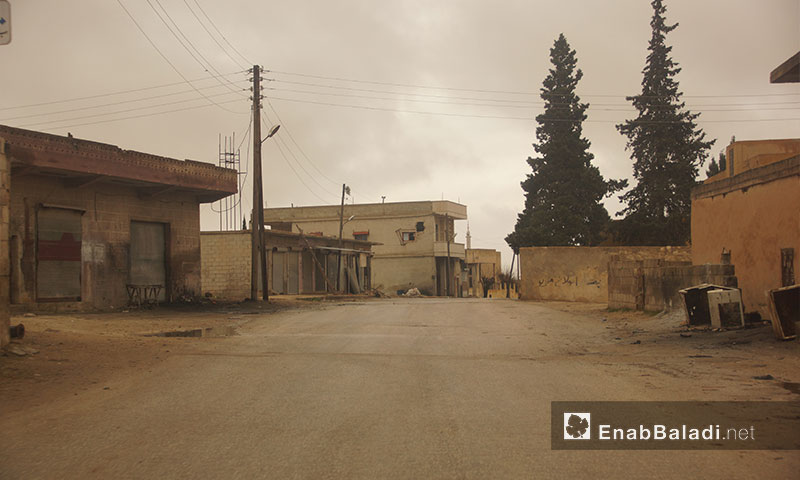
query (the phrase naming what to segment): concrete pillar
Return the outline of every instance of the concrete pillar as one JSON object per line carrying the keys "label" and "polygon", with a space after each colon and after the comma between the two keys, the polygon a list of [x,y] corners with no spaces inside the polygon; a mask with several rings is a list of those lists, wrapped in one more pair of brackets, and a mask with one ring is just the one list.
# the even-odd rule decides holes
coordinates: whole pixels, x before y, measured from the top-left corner
{"label": "concrete pillar", "polygon": [[10,163],[5,152],[5,141],[0,137],[0,347],[9,343],[10,311],[10,262],[9,223],[10,185]]}

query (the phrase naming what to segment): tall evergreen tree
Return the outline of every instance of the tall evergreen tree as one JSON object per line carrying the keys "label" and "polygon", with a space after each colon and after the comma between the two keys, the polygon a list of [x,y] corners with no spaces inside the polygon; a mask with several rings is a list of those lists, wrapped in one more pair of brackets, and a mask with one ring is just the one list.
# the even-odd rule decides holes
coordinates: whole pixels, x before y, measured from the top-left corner
{"label": "tall evergreen tree", "polygon": [[620,197],[627,206],[621,213],[625,215],[616,234],[617,239],[623,243],[649,245],[684,244],[690,240],[690,192],[695,185],[699,169],[708,155],[708,150],[714,141],[705,141],[705,133],[694,123],[699,115],[686,110],[676,77],[681,70],[670,57],[671,47],[665,44],[665,36],[679,25],[666,25],[664,15],[666,10],[662,0],[652,0],[654,12],[651,22],[652,32],[646,64],[643,72],[642,91],[640,95],[627,97],[638,111],[638,117],[617,126],[618,131],[627,137],[627,147],[634,160],[634,177],[638,184]]}
{"label": "tall evergreen tree", "polygon": [[526,196],[525,209],[519,216],[514,231],[505,238],[507,242],[516,253],[523,246],[566,245],[596,245],[603,239],[610,217],[600,201],[605,196],[621,188],[624,183],[615,181],[606,182],[592,162],[593,156],[589,151],[590,142],[582,136],[582,124],[588,104],[581,102],[574,91],[583,74],[581,70],[576,68],[577,60],[565,37],[561,34],[550,51],[552,67],[541,88],[541,97],[544,101],[544,113],[537,116],[536,143],[533,148],[541,156],[526,159],[533,171],[521,184]]}

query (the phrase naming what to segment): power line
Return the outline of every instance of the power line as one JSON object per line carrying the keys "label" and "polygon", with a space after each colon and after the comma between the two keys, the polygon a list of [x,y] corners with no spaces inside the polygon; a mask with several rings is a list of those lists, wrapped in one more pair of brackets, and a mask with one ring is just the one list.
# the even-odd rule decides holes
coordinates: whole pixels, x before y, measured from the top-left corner
{"label": "power line", "polygon": [[[541,92],[499,90],[485,89],[475,89],[425,85],[374,81],[340,77],[290,72],[275,70],[268,70],[268,72],[285,75],[328,80],[366,84],[425,89],[458,91],[486,93],[496,93],[514,95],[533,95],[540,96]],[[688,98],[734,98],[795,96],[800,95],[800,92],[796,93],[745,94],[717,95],[682,95]],[[604,94],[589,94],[582,96],[589,97],[625,98],[632,95]],[[633,95],[634,97],[645,98],[661,98],[665,95]]]}
{"label": "power line", "polygon": [[[378,111],[405,113],[428,115],[474,118],[514,120],[535,121],[534,117],[520,117],[493,115],[482,115],[441,112],[419,111],[359,105],[344,104],[287,98],[277,97],[272,96],[271,99],[291,102],[359,109]],[[763,118],[761,119],[708,120],[702,120],[707,123],[730,123],[764,121],[787,121],[800,120],[800,118]],[[594,120],[588,119],[581,121],[593,123],[618,123],[625,120]],[[682,123],[675,121],[649,121],[645,122],[637,122],[640,124],[667,124]],[[545,121],[558,122],[579,122],[582,120],[553,118],[549,118]]]}
{"label": "power line", "polygon": [[319,172],[321,176],[327,180],[332,184],[337,186],[345,182],[335,181],[328,177],[311,159],[295,139],[291,132],[291,131],[282,119],[270,101],[270,96],[265,96],[268,105],[276,117],[279,123],[282,125],[290,139],[298,149],[303,157]]}
{"label": "power line", "polygon": [[45,131],[51,131],[64,128],[70,128],[74,127],[99,124],[108,123],[132,119],[136,119],[165,114],[203,108],[215,105],[229,104],[235,102],[240,102],[241,100],[237,98],[232,100],[215,103],[170,110],[125,117],[114,119],[110,119],[92,122],[88,122],[76,124],[60,125],[52,127],[42,128]]}
{"label": "power line", "polygon": [[308,185],[299,174],[289,161],[284,151],[279,142],[274,142],[281,156],[285,162],[290,168],[306,189],[322,202],[326,204],[330,204],[331,202],[325,200],[321,197],[312,189]]}
{"label": "power line", "polygon": [[[150,0],[146,0],[148,4],[162,22],[178,42],[203,69],[222,85],[227,85],[223,81],[218,78],[219,73],[210,62],[206,59],[195,45],[190,41],[160,2],[160,0],[155,0],[156,4],[160,7],[169,21],[178,33],[177,35],[167,22],[153,5]],[[191,48],[190,50],[181,39],[181,36]],[[199,56],[205,63],[205,64],[196,57]],[[195,56],[191,49],[192,49],[198,54]]]}
{"label": "power line", "polygon": [[[168,102],[155,105],[151,105],[116,111],[82,116],[65,119],[31,123],[31,124],[22,125],[21,128],[30,127],[40,125],[44,125],[66,121],[72,121],[111,115],[155,108],[162,106],[166,106],[192,102],[200,100],[196,98],[181,100],[172,102]],[[219,94],[209,95],[208,98],[213,98],[232,94],[229,92],[224,92]]]}
{"label": "power line", "polygon": [[245,68],[246,66],[242,64],[229,54],[226,48],[222,46],[222,45],[210,31],[202,21],[188,2],[187,0],[182,0],[197,21],[206,32],[229,59],[240,68]]}
{"label": "power line", "polygon": [[[14,117],[10,117],[0,120],[1,121],[15,120],[68,113],[93,109],[130,103],[133,103],[167,97],[192,93],[192,89],[158,95],[114,102],[95,105],[55,111],[51,111],[42,113],[25,115]],[[199,88],[202,90],[206,90],[214,88],[219,88],[219,85],[214,85],[210,86]],[[160,106],[166,104],[158,104],[150,106],[154,107]],[[192,101],[198,99],[193,97]],[[231,92],[225,92],[226,95]],[[184,85],[181,81],[179,84]]]}
{"label": "power line", "polygon": [[222,109],[232,113],[239,114],[239,112],[234,111],[222,106],[222,105],[213,101],[206,96],[189,81],[186,77],[165,55],[156,45],[124,5],[121,0],[117,0],[118,3],[151,45],[159,54],[172,68],[177,74],[199,94],[208,101],[213,104]]}
{"label": "power line", "polygon": [[[29,108],[55,104],[67,103],[75,101],[80,101],[138,92],[182,85],[186,84],[186,81],[183,81],[151,86],[119,91],[73,98],[22,105],[0,108],[0,111]],[[192,79],[190,82],[198,82],[210,80],[208,77]],[[225,77],[243,73],[242,71],[224,74]],[[211,87],[201,87],[201,89],[216,88],[217,84]]]}
{"label": "power line", "polygon": [[[333,197],[337,197],[339,195],[333,192],[332,192],[319,183],[314,176],[308,172],[292,151],[287,143],[282,137],[280,131],[276,137],[276,143],[280,148],[281,143],[297,164],[306,174],[313,181],[325,192]],[[272,123],[265,111],[262,111],[262,119],[266,127],[269,127],[268,123]],[[301,180],[302,180],[296,170],[292,166],[292,168]],[[288,164],[288,157],[284,156],[287,161]],[[303,182],[306,187],[310,189],[307,185]],[[321,198],[318,195],[317,198]]]}
{"label": "power line", "polygon": [[[436,104],[471,106],[499,108],[523,108],[528,109],[535,105],[542,106],[546,104],[543,102],[525,102],[521,104],[506,105],[456,102],[430,100],[406,98],[377,97],[373,96],[323,92],[319,92],[304,90],[284,89],[271,87],[267,87],[269,90],[294,93],[331,96],[366,99],[379,100],[416,102]],[[774,107],[762,107],[758,105],[752,105],[757,108],[702,109],[703,111],[726,112],[768,110],[798,110],[800,107],[790,107],[786,108]],[[631,105],[624,106],[611,104],[612,106],[621,108],[606,108],[601,106],[605,104],[589,104],[589,108],[595,111],[616,111],[629,112],[636,109]],[[551,103],[550,105],[560,106],[559,105],[567,106],[572,104],[564,103]],[[749,105],[733,104],[737,106],[751,106]],[[483,99],[487,101],[503,101],[497,100]],[[666,107],[674,107],[674,105],[663,105]],[[800,102],[790,102],[796,104],[800,105]],[[787,104],[781,103],[780,105],[786,106]],[[598,108],[594,105],[599,105],[602,107]],[[697,108],[696,104],[691,108]]]}
{"label": "power line", "polygon": [[215,30],[225,42],[230,46],[232,50],[244,60],[246,65],[253,65],[254,63],[250,61],[239,52],[227,39],[217,27],[213,21],[207,14],[197,0],[193,0],[195,4],[204,16]]}

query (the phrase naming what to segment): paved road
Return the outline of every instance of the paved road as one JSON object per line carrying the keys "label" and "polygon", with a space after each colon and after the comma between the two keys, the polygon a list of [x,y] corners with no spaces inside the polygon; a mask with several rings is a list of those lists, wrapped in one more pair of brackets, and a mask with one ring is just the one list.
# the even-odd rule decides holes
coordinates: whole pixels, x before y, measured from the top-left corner
{"label": "paved road", "polygon": [[700,386],[660,367],[642,374],[647,358],[614,360],[601,352],[609,335],[597,321],[527,303],[498,300],[415,299],[372,302],[291,311],[255,319],[235,337],[197,340],[150,371],[111,380],[109,390],[98,389],[81,396],[48,400],[21,416],[0,416],[0,478],[395,478],[412,479],[435,478],[789,478],[796,474],[800,461],[797,452],[584,452],[550,451],[549,410],[551,400],[655,400],[709,398]]}

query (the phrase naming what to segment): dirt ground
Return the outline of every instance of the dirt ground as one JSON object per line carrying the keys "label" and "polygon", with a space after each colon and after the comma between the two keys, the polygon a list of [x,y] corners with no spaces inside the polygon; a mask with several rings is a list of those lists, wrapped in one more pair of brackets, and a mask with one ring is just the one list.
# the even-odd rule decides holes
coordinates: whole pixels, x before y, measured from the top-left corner
{"label": "dirt ground", "polygon": [[[11,325],[23,323],[26,329],[24,340],[16,340],[12,343],[34,353],[21,356],[5,351],[0,356],[0,395],[5,413],[11,414],[53,398],[71,395],[78,397],[84,392],[97,388],[112,378],[130,372],[146,370],[176,354],[181,354],[197,347],[199,338],[176,336],[157,336],[169,332],[186,332],[198,329],[210,329],[202,342],[219,342],[218,335],[236,334],[255,318],[271,313],[292,309],[324,309],[342,302],[388,301],[366,297],[324,299],[317,297],[273,297],[270,304],[245,303],[191,305],[100,313],[54,314],[20,314],[12,317]],[[766,323],[749,328],[721,331],[691,330],[682,325],[684,318],[681,310],[656,315],[630,311],[609,311],[604,304],[557,302],[539,302],[542,306],[601,323],[607,332],[603,339],[586,339],[584,348],[576,349],[574,355],[597,355],[599,359],[618,358],[620,365],[638,365],[640,371],[654,370],[676,377],[682,376],[705,379],[707,392],[718,391],[717,380],[737,378],[739,386],[744,378],[753,388],[771,384],[784,388],[789,395],[800,394],[800,343],[796,341],[777,341]]]}
{"label": "dirt ground", "polygon": [[[343,301],[353,301],[357,299],[306,297],[285,298],[274,298],[266,305],[260,302],[216,303],[164,306],[152,309],[127,309],[113,312],[44,314],[24,313],[12,316],[11,325],[24,324],[26,334],[22,340],[12,340],[12,346],[19,346],[31,353],[21,356],[7,351],[0,351],[0,395],[5,413],[12,414],[30,406],[38,406],[41,402],[66,395],[79,397],[82,393],[105,383],[109,378],[142,369],[149,371],[156,364],[175,354],[195,347],[198,339],[194,337],[164,337],[158,335],[170,332],[188,332],[198,329],[217,329],[231,327],[233,334],[257,316],[296,308],[311,309]],[[217,332],[212,331],[205,341],[214,341]]]}

